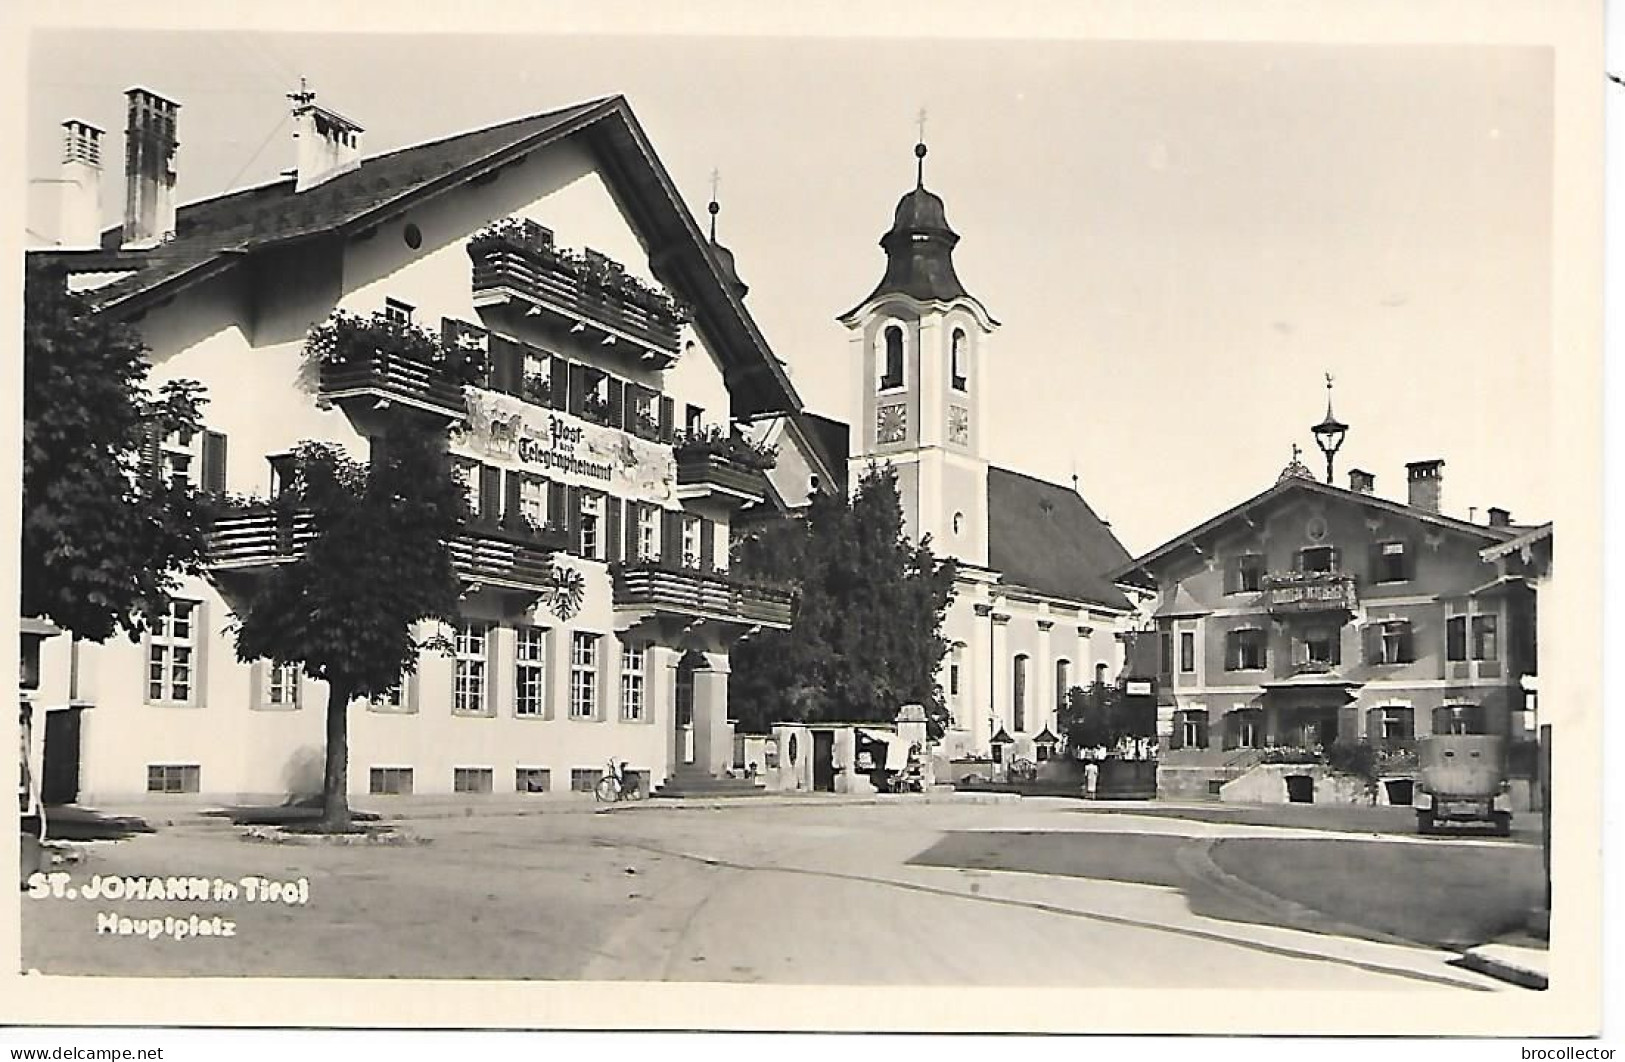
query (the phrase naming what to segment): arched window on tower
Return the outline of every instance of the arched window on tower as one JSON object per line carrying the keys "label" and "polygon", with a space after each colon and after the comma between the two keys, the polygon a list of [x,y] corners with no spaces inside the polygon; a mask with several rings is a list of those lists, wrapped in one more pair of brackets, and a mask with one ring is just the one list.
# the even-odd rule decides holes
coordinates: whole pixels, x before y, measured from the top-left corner
{"label": "arched window on tower", "polygon": [[951,385],[954,390],[965,392],[968,386],[967,369],[967,337],[963,329],[956,328],[952,334],[951,343]]}
{"label": "arched window on tower", "polygon": [[896,325],[890,325],[884,331],[884,369],[879,384],[881,390],[903,387],[903,353],[904,339],[902,329]]}
{"label": "arched window on tower", "polygon": [[1028,655],[1022,654],[1014,657],[1012,674],[1013,688],[1013,709],[1012,718],[1013,728],[1017,733],[1026,731],[1026,700]]}

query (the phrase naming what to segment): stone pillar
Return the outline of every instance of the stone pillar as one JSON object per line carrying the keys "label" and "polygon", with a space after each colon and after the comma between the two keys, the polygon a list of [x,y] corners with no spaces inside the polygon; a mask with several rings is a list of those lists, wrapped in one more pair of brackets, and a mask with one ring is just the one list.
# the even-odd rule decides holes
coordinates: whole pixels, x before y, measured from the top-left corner
{"label": "stone pillar", "polygon": [[992,695],[990,660],[992,605],[978,602],[974,607],[974,618],[971,628],[971,636],[962,658],[963,671],[962,680],[966,682],[962,725],[969,731],[969,753],[986,756],[993,731],[988,726],[992,710]]}
{"label": "stone pillar", "polygon": [[727,692],[729,665],[727,657],[721,654],[706,654],[708,667],[694,671],[694,711],[695,765],[719,778],[727,769],[732,760],[731,735],[727,722]]}
{"label": "stone pillar", "polygon": [[1055,656],[1051,647],[1051,632],[1054,625],[1054,620],[1040,618],[1036,623],[1038,632],[1036,659],[1038,671],[1032,686],[1037,698],[1033,701],[1033,717],[1028,729],[1036,735],[1047,728],[1054,732],[1057,699]]}
{"label": "stone pillar", "polygon": [[995,612],[991,614],[992,627],[990,672],[989,679],[992,685],[993,725],[994,734],[1002,727],[1008,733],[1013,722],[1011,715],[1012,711],[1011,668],[1008,650],[1008,623],[1011,617],[1006,613]]}
{"label": "stone pillar", "polygon": [[[662,734],[661,743],[663,750],[663,773],[668,777],[675,768],[677,761],[675,702],[676,670],[681,653],[672,647],[655,643],[648,647],[646,695],[651,716],[651,724],[660,728]],[[651,789],[665,780],[651,778]]]}

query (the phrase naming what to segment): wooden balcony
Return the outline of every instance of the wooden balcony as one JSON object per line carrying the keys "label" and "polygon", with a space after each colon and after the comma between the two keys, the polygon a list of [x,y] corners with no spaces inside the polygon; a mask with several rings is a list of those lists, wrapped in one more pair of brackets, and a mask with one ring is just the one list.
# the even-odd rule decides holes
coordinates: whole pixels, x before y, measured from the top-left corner
{"label": "wooden balcony", "polygon": [[[561,529],[550,527],[536,531],[507,529],[490,522],[473,521],[447,545],[454,568],[460,578],[469,583],[529,591],[543,590],[552,586],[552,556],[566,548],[568,535]],[[205,536],[206,565],[212,573],[258,574],[298,558],[316,534],[309,512],[277,511],[266,505],[218,518]]]}
{"label": "wooden balcony", "polygon": [[1337,612],[1351,613],[1357,610],[1359,602],[1355,579],[1351,574],[1333,572],[1287,572],[1265,575],[1262,586],[1268,611],[1276,615],[1286,615]]}
{"label": "wooden balcony", "polygon": [[319,392],[322,397],[339,405],[352,415],[382,405],[403,404],[459,420],[467,416],[462,386],[445,370],[396,352],[379,350],[338,363],[323,363],[320,368]]}
{"label": "wooden balcony", "polygon": [[792,592],[788,587],[768,585],[739,579],[722,572],[709,572],[664,565],[657,561],[615,567],[613,579],[613,604],[616,610],[661,613],[692,619],[709,619],[783,629],[790,627],[792,616]]}
{"label": "wooden balcony", "polygon": [[765,498],[765,482],[760,472],[737,465],[721,455],[701,453],[684,453],[678,449],[676,466],[679,498],[713,498],[739,507],[759,503]]}
{"label": "wooden balcony", "polygon": [[488,236],[470,242],[473,298],[476,306],[510,304],[603,346],[624,345],[634,351],[648,367],[663,369],[676,363],[682,316],[668,298],[624,273],[618,264],[596,255],[580,256],[555,249],[542,240]]}

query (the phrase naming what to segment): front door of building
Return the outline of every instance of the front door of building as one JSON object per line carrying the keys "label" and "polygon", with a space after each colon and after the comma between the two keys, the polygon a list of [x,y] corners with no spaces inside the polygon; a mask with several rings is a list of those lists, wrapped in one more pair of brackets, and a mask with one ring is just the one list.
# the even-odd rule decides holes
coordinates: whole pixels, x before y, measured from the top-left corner
{"label": "front door of building", "polygon": [[676,761],[680,766],[695,763],[694,722],[694,696],[695,688],[694,677],[697,663],[693,654],[686,654],[679,660],[674,687],[674,717],[676,732]]}
{"label": "front door of building", "polygon": [[45,712],[45,730],[41,787],[41,800],[45,805],[54,806],[76,803],[80,781],[80,726],[81,708]]}
{"label": "front door of building", "polygon": [[813,790],[818,791],[833,792],[835,775],[833,757],[834,733],[830,731],[813,731]]}

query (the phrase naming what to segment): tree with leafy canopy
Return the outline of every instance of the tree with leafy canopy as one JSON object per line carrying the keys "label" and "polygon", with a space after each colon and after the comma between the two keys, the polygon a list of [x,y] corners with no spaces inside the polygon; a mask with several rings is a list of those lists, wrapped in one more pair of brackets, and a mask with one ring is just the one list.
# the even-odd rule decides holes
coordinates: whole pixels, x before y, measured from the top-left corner
{"label": "tree with leafy canopy", "polygon": [[200,571],[207,503],[183,478],[164,480],[157,459],[158,441],[175,433],[187,439],[201,430],[202,387],[194,381],[172,380],[151,391],[147,350],[135,328],[94,311],[83,298],[67,289],[63,272],[30,260],[25,273],[21,552],[22,614],[46,618],[82,639],[100,643],[121,629],[134,640],[179,586],[179,576]]}
{"label": "tree with leafy canopy", "polygon": [[1155,729],[1154,709],[1148,714],[1129,700],[1118,685],[1113,683],[1093,683],[1087,688],[1075,686],[1068,690],[1057,720],[1068,747],[1073,750],[1101,748],[1112,750],[1120,748],[1125,741],[1152,737]]}
{"label": "tree with leafy canopy", "polygon": [[929,733],[938,737],[950,722],[936,674],[949,647],[941,628],[953,592],[954,562],[934,557],[928,538],[912,545],[903,533],[901,505],[892,468],[871,465],[851,498],[816,495],[804,516],[770,522],[741,538],[735,566],[744,574],[790,582],[800,588],[793,625],[788,631],[764,631],[733,649],[729,698],[742,729],[760,732],[776,722],[891,722],[902,704],[919,703],[926,707]]}
{"label": "tree with leafy canopy", "polygon": [[338,832],[349,828],[347,720],[352,702],[387,696],[414,672],[420,650],[448,648],[443,634],[420,639],[414,633],[421,623],[437,631],[457,621],[460,587],[446,545],[469,515],[466,496],[450,470],[445,429],[432,420],[401,409],[385,435],[374,438],[371,464],[355,462],[338,446],[306,441],[295,450],[290,487],[274,502],[285,520],[306,513],[314,533],[297,559],[275,568],[249,590],[235,629],[238,658],[244,662],[265,658],[278,665],[297,664],[305,675],[328,685],[322,829]]}

